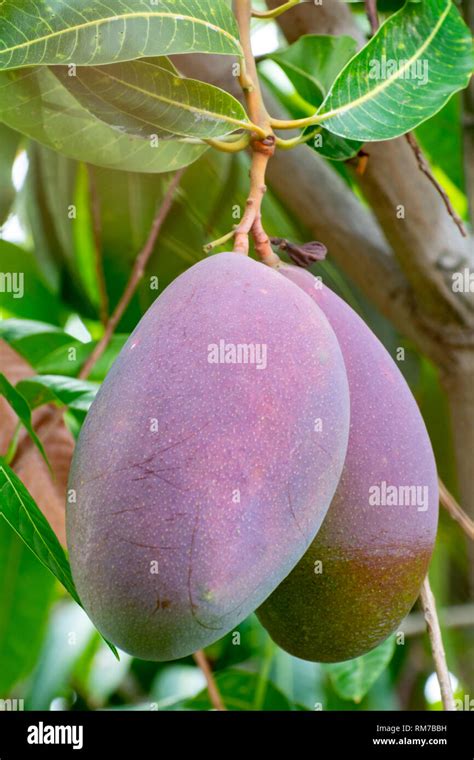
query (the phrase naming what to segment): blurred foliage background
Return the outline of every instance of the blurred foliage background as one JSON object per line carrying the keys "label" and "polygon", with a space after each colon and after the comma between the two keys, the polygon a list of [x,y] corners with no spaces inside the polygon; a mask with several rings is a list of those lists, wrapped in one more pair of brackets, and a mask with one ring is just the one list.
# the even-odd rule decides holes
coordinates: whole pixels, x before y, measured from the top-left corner
{"label": "blurred foliage background", "polygon": [[[24,271],[27,287],[24,299],[0,293],[0,339],[14,351],[0,353],[0,370],[17,381],[29,375],[74,377],[104,331],[100,310],[111,313],[122,294],[134,261],[144,244],[170,179],[168,175],[145,175],[88,166],[65,158],[0,124],[0,272]],[[123,654],[117,662],[80,607],[70,600],[5,522],[0,519],[0,698],[23,698],[25,709],[46,710],[110,709],[189,710],[211,709],[204,677],[192,658],[161,664],[140,661]],[[420,612],[415,607],[404,636],[394,637],[365,658],[329,667],[292,658],[273,644],[254,616],[206,651],[227,708],[239,710],[391,710],[440,709],[440,698],[429,646]],[[76,437],[95,391],[127,337],[158,293],[149,287],[152,278],[158,276],[160,292],[183,271],[203,257],[203,244],[224,234],[233,223],[232,208],[244,205],[248,187],[248,157],[223,155],[209,151],[186,170],[141,284],[120,322],[107,351],[91,373],[90,395],[71,393],[65,419],[70,435]],[[438,538],[431,569],[431,581],[440,611],[448,662],[460,705],[474,697],[474,605],[470,602],[465,541],[460,528],[442,510]],[[452,443],[450,439],[447,405],[435,368],[380,315],[329,257],[314,270],[363,317],[394,357],[399,346],[405,348],[405,359],[398,363],[418,401],[431,436],[441,477],[450,489],[456,490]],[[466,219],[467,208],[462,167],[460,100],[456,95],[439,113],[417,130],[417,136],[457,211]],[[267,233],[295,241],[307,241],[307,235],[269,191],[264,208]],[[24,464],[25,480],[40,490],[37,501],[52,505],[48,484],[38,474],[38,458]],[[264,35],[256,24],[255,43],[264,53],[282,43],[276,25],[266,26]],[[2,415],[0,443],[4,449],[11,432]],[[351,184],[345,165],[332,165]],[[98,275],[98,250],[103,266],[103,281]],[[70,348],[77,349],[72,361]]]}

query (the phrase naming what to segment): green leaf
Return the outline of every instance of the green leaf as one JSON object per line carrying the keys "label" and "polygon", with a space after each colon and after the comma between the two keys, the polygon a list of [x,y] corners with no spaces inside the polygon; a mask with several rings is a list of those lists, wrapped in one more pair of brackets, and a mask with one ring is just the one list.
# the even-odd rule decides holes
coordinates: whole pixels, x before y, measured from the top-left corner
{"label": "green leaf", "polygon": [[99,65],[150,56],[197,52],[236,55],[242,55],[235,18],[224,0],[160,0],[155,5],[146,0],[115,0],[114,5],[100,2],[92,3],[88,0],[37,0],[31,3],[27,12],[15,2],[3,2],[0,23],[0,69],[10,69],[41,64],[52,65],[58,64]]}
{"label": "green leaf", "polygon": [[[300,103],[303,111],[309,116],[321,105],[335,79],[339,73],[356,52],[357,45],[353,38],[346,36],[305,35],[288,47],[267,57],[278,64],[295,88],[298,98],[302,98],[305,103]],[[356,155],[360,149],[362,142],[347,139],[331,134],[328,130],[319,128],[319,132],[307,144],[319,154],[332,160],[344,161]],[[304,134],[314,132],[314,127],[309,127]]]}
{"label": "green leaf", "polygon": [[[57,579],[63,586],[75,602],[82,607],[72,576],[69,561],[53,530],[25,486],[12,469],[0,459],[0,514],[17,534],[28,548],[35,556]],[[116,647],[104,638],[105,642],[118,661],[120,659]]]}
{"label": "green leaf", "polygon": [[66,555],[53,530],[22,482],[14,472],[5,464],[0,461],[0,514],[24,542],[37,558],[59,581],[77,603],[81,605],[72,577],[69,562]]}
{"label": "green leaf", "polygon": [[46,284],[40,271],[34,255],[20,247],[0,239],[0,270],[3,274],[7,283],[10,282],[10,286],[2,294],[0,313],[0,317],[5,318],[11,315],[27,319],[46,319],[55,324],[59,323],[61,311],[61,306],[57,298]]}
{"label": "green leaf", "polygon": [[29,674],[36,662],[42,642],[53,596],[54,580],[52,576],[37,560],[8,524],[4,520],[0,520],[0,597],[2,601],[0,608],[0,697],[6,697],[15,684]]}
{"label": "green leaf", "polygon": [[71,343],[72,338],[61,329],[50,324],[31,320],[9,319],[0,321],[0,338],[4,339],[10,346],[16,350],[35,368],[37,364],[44,356],[60,347]]}
{"label": "green leaf", "polygon": [[166,139],[177,135],[182,137],[207,138],[219,137],[249,124],[245,110],[238,100],[223,90],[210,84],[183,77],[145,61],[133,61],[109,66],[77,68],[74,76],[69,76],[66,67],[56,67],[52,70],[60,80],[87,109],[104,122],[121,131],[150,139],[154,135]]}
{"label": "green leaf", "polygon": [[319,106],[341,70],[355,54],[357,49],[357,43],[352,37],[308,34],[301,37],[294,43],[288,47],[270,54],[266,58],[274,61],[280,66],[294,86],[299,95],[308,103],[315,106]]}
{"label": "green leaf", "polygon": [[467,85],[474,66],[471,34],[451,0],[425,0],[419,3],[408,3],[384,23],[372,39],[347,65],[336,80],[318,113],[324,126],[335,135],[365,141],[387,140],[408,132],[437,112],[453,93]]}
{"label": "green leaf", "polygon": [[50,466],[48,459],[42,444],[35,431],[32,424],[31,414],[31,410],[26,400],[21,394],[8,380],[3,373],[0,373],[0,396],[4,397],[20,420],[49,468]]}
{"label": "green leaf", "polygon": [[342,698],[359,703],[387,666],[391,660],[395,650],[395,637],[391,636],[383,643],[365,655],[345,662],[321,665],[327,671],[335,690]]}
{"label": "green leaf", "polygon": [[[97,344],[96,340],[83,343],[53,325],[34,321],[25,320],[9,319],[0,322],[0,336],[26,359],[39,374],[53,375],[76,376],[82,366]],[[113,336],[106,350],[95,366],[90,377],[91,381],[102,381],[128,338],[127,334],[118,334]]]}
{"label": "green leaf", "polygon": [[99,388],[99,384],[64,376],[48,375],[40,375],[28,378],[17,383],[16,388],[27,401],[32,410],[44,404],[52,403],[87,412],[92,403]]}
{"label": "green leaf", "polygon": [[[62,345],[50,353],[43,356],[35,365],[37,371],[42,374],[49,374],[70,376],[75,377],[97,344],[97,340],[85,343],[70,339],[69,343]],[[103,355],[94,366],[90,376],[92,381],[102,381],[128,339],[128,335],[114,335]]]}
{"label": "green leaf", "polygon": [[99,119],[86,109],[59,80],[50,69],[43,66],[25,70],[0,72],[0,121],[50,148],[71,158],[100,166],[130,171],[153,173],[174,171],[193,162],[207,150],[207,145],[193,144],[179,140],[161,140],[157,143],[145,138],[124,134]]}
{"label": "green leaf", "polygon": [[12,170],[13,164],[21,139],[20,133],[12,130],[5,125],[0,125],[0,143],[1,147],[0,154],[0,227],[4,224],[10,212],[13,201],[15,197],[15,190],[12,180]]}
{"label": "green leaf", "polygon": [[[235,669],[230,669],[216,674],[216,682],[226,709],[240,711],[252,711],[254,707],[255,694],[259,680],[258,674]],[[291,706],[286,698],[272,683],[267,681],[261,710],[282,711],[291,710]],[[206,689],[195,697],[187,700],[183,704],[183,708],[191,710],[208,710],[213,709]]]}

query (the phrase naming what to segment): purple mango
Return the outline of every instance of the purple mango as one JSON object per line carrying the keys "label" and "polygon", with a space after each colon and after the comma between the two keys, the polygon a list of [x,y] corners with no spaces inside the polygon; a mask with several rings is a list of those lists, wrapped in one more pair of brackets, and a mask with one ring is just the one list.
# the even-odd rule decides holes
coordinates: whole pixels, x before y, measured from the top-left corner
{"label": "purple mango", "polygon": [[73,577],[85,609],[103,635],[128,653],[150,660],[169,660],[185,656],[225,635],[266,599],[302,557],[322,522],[338,484],[346,454],[349,426],[349,392],[343,360],[335,335],[320,309],[302,290],[280,274],[238,253],[222,253],[198,263],[174,281],[152,305],[118,356],[88,414],[80,434],[71,471],[69,488],[75,497],[67,507],[67,531]]}
{"label": "purple mango", "polygon": [[323,525],[307,552],[289,575],[258,611],[258,617],[276,643],[291,654],[307,660],[326,662],[341,661],[359,656],[374,648],[394,631],[415,602],[428,567],[436,536],[438,516],[438,493],[436,467],[430,441],[418,407],[404,378],[385,348],[353,310],[318,279],[302,269],[284,266],[279,271],[309,295],[326,315],[338,339],[344,357],[349,383],[351,407],[351,420],[348,450],[340,483]]}

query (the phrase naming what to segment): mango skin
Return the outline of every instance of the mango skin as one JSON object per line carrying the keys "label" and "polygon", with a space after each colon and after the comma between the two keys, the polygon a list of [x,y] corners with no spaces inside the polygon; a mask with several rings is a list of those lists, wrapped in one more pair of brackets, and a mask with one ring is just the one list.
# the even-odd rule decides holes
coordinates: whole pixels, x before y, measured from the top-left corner
{"label": "mango skin", "polygon": [[[69,486],[76,494],[76,502],[67,506],[67,536],[73,575],[84,607],[101,632],[121,649],[147,660],[168,660],[183,657],[223,636],[260,605],[301,558],[324,518],[342,472],[349,431],[349,401],[347,380],[340,348],[326,318],[306,294],[276,272],[240,254],[222,253],[198,263],[173,282],[159,297],[140,322],[111,369],[82,427],[72,466]],[[260,370],[250,364],[209,364],[207,348],[223,339],[232,344],[266,344],[268,366]],[[314,431],[317,418],[323,420],[323,432]]]}
{"label": "mango skin", "polygon": [[[348,450],[340,483],[323,525],[305,555],[279,587],[259,609],[257,615],[276,643],[292,655],[315,662],[338,662],[365,654],[386,639],[398,626],[415,602],[428,567],[436,535],[438,516],[438,488],[435,462],[429,438],[416,403],[400,371],[384,347],[354,311],[336,295],[308,272],[285,266],[279,271],[310,295],[326,315],[336,334],[344,356],[349,382],[351,405],[351,422]],[[392,485],[419,485],[428,487],[427,510],[419,512],[417,506],[377,506],[369,503],[369,489],[383,481]]]}

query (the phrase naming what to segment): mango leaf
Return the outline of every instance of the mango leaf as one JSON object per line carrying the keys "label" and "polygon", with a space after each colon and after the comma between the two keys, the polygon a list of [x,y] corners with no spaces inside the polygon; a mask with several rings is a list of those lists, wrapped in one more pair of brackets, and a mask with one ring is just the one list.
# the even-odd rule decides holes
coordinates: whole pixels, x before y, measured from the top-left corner
{"label": "mango leaf", "polygon": [[64,550],[43,514],[37,506],[18,476],[5,464],[0,462],[0,514],[20,537],[41,563],[48,568],[69,593],[76,602],[80,604],[79,598],[72,577],[68,559]]}
{"label": "mango leaf", "polygon": [[[37,371],[42,374],[64,375],[74,377],[79,371],[97,344],[96,340],[85,343],[70,339],[70,343],[61,346],[50,353],[43,356],[36,364]],[[128,335],[114,335],[106,350],[94,367],[90,376],[92,381],[102,381],[127,340]]]}
{"label": "mango leaf", "polygon": [[26,400],[21,394],[8,380],[3,373],[0,373],[0,396],[3,396],[12,408],[27,431],[34,444],[37,448],[49,468],[50,466],[44,448],[33,427],[31,416],[31,410]]}
{"label": "mango leaf", "polygon": [[451,0],[425,0],[419,3],[408,3],[384,23],[373,38],[346,66],[336,80],[318,113],[322,124],[331,132],[340,136],[363,141],[387,140],[401,135],[411,130],[440,110],[452,94],[467,85],[474,66],[471,34]]}
{"label": "mango leaf", "polygon": [[[240,711],[252,711],[254,707],[255,694],[259,680],[258,674],[235,669],[230,669],[216,674],[216,682],[226,709]],[[265,711],[287,711],[292,709],[288,700],[272,683],[267,681],[265,685],[265,693],[261,709]],[[193,698],[184,701],[182,708],[192,710],[209,710],[213,709],[206,689]]]}
{"label": "mango leaf", "polygon": [[193,162],[207,150],[207,145],[191,144],[180,139],[154,141],[122,133],[99,119],[86,109],[46,66],[23,70],[0,72],[0,121],[48,147],[71,158],[100,166],[130,171],[153,173],[174,171]]}
{"label": "mango leaf", "polygon": [[27,13],[17,2],[3,2],[0,23],[0,69],[12,69],[27,66],[64,64],[99,65],[150,56],[197,52],[236,55],[242,55],[235,18],[224,0],[159,0],[158,4],[145,0],[116,0],[112,5],[104,3],[92,3],[88,0],[37,0],[29,5]]}
{"label": "mango leaf", "polygon": [[32,320],[9,319],[0,321],[0,338],[2,338],[35,368],[43,356],[64,345],[71,343],[72,338],[61,329],[50,324]]}
{"label": "mango leaf", "polygon": [[61,545],[46,519],[17,475],[4,463],[0,461],[0,514],[24,542],[37,558],[60,582],[76,602],[80,602],[72,577],[68,559]]}
{"label": "mango leaf", "polygon": [[42,643],[53,597],[54,580],[52,575],[41,565],[12,529],[4,520],[0,520],[0,597],[2,601],[0,608],[0,697],[6,697],[14,685],[21,679],[28,675],[34,666]]}
{"label": "mango leaf", "polygon": [[203,139],[221,136],[249,124],[245,110],[238,100],[220,88],[200,81],[182,77],[158,66],[149,64],[145,61],[132,61],[126,63],[97,67],[77,67],[74,76],[69,76],[67,67],[56,67],[52,69],[60,80],[84,106],[101,120],[126,133],[148,138],[153,135],[166,138],[178,135]]}
{"label": "mango leaf", "polygon": [[99,384],[64,376],[48,375],[39,375],[20,381],[15,387],[27,401],[31,409],[47,404],[52,403],[87,412],[92,403],[99,388]]}
{"label": "mango leaf", "polygon": [[0,317],[14,316],[29,319],[46,319],[55,324],[60,322],[61,306],[58,300],[46,283],[40,271],[35,257],[31,252],[4,240],[0,240],[0,269],[4,274],[5,278],[11,277],[11,286],[7,291],[2,293],[0,312]]}
{"label": "mango leaf", "polygon": [[9,127],[0,124],[0,143],[1,147],[0,156],[0,227],[4,224],[10,212],[15,195],[15,190],[12,181],[12,170],[13,164],[21,139],[20,133],[10,129]]}
{"label": "mango leaf", "polygon": [[[356,52],[356,42],[353,38],[346,36],[337,37],[320,35],[305,35],[289,47],[272,54],[267,58],[278,64],[295,88],[299,98],[305,102],[300,104],[304,113],[309,116],[321,105],[335,79],[339,73]],[[360,149],[362,142],[338,137],[322,127],[317,133],[313,127],[309,127],[304,134],[314,133],[314,137],[306,143],[321,155],[332,160],[344,161],[356,155]]]}
{"label": "mango leaf", "polygon": [[319,106],[342,69],[355,54],[357,49],[357,43],[352,37],[309,34],[301,37],[294,43],[288,47],[270,54],[266,58],[277,63],[286,74],[300,96],[309,104]]}
{"label": "mango leaf", "polygon": [[[0,459],[0,514],[35,556],[57,579],[63,586],[75,602],[82,607],[72,576],[69,561],[64,550],[48,522],[30,494],[13,470]],[[103,639],[116,658],[120,658],[114,645]]]}
{"label": "mango leaf", "polygon": [[365,655],[345,662],[326,664],[322,665],[323,669],[328,673],[334,688],[340,697],[359,703],[387,666],[391,660],[395,650],[395,637],[391,636],[383,643]]}
{"label": "mango leaf", "polygon": [[[83,343],[58,328],[48,324],[35,321],[8,319],[0,322],[0,337],[25,358],[38,373],[50,375],[64,375],[70,377],[76,375],[96,345],[96,340]],[[129,336],[122,334],[116,334],[112,339],[104,354],[94,367],[90,377],[91,381],[102,381]]]}

